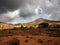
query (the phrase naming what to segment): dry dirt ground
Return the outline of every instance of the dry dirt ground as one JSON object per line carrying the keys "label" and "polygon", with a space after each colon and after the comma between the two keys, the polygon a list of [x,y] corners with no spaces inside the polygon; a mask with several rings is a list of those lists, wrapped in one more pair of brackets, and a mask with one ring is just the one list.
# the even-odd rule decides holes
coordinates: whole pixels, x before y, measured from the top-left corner
{"label": "dry dirt ground", "polygon": [[14,38],[18,39],[19,41],[19,45],[60,45],[60,37],[55,37],[43,36],[36,36],[28,35],[29,37],[18,35],[14,36],[10,36],[6,37],[0,37],[0,45],[8,45],[6,44],[10,42],[8,41]]}
{"label": "dry dirt ground", "polygon": [[[56,36],[49,36],[45,34],[45,32],[44,31],[42,31],[42,34],[44,34],[44,35],[40,35],[40,34],[39,35],[38,34],[36,35],[33,34],[33,35],[23,31],[25,31],[17,30],[17,31],[16,30],[13,31],[12,29],[9,33],[11,34],[11,31],[13,32],[15,31],[15,33],[14,34],[12,33],[14,35],[2,36],[0,35],[0,45],[9,45],[9,41],[15,39],[19,40],[19,44],[16,45],[60,45],[60,37],[56,37]],[[8,34],[7,32],[6,35]],[[35,31],[36,33],[37,31]],[[0,34],[1,34],[1,31]],[[21,33],[19,34],[19,33]],[[14,45],[14,44],[12,43]],[[19,31],[20,31],[20,32]],[[31,31],[30,31],[31,32]],[[34,32],[34,31],[33,32]],[[22,32],[23,32],[23,33]],[[40,33],[41,33],[41,32]],[[44,33],[43,32],[44,32]],[[15,33],[16,33],[16,34]],[[60,33],[59,33],[60,34]],[[15,35],[14,34],[15,34]]]}

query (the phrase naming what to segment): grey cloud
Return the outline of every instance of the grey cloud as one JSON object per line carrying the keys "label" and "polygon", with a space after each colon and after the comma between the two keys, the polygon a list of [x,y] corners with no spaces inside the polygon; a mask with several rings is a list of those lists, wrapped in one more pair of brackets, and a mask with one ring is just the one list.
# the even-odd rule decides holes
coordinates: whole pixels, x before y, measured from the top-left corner
{"label": "grey cloud", "polygon": [[[0,12],[3,13],[1,12],[6,12],[8,10],[12,11],[18,9],[20,5],[21,0],[0,0]],[[1,8],[2,8],[2,9],[1,10]]]}
{"label": "grey cloud", "polygon": [[[41,5],[42,9],[45,11],[46,14],[47,14],[47,17],[46,17],[48,20],[50,19],[54,21],[60,21],[60,16],[59,16],[60,15],[60,12],[59,12],[60,11],[60,8],[55,8],[55,7],[47,7],[45,6],[44,0],[0,0],[0,22],[5,22],[5,23],[8,22],[9,23],[11,22],[11,23],[14,22],[15,23],[20,18],[22,19],[18,21],[20,23],[21,20],[23,20],[23,19],[27,21],[26,19],[30,18],[31,19],[34,20],[34,19],[36,20],[38,16],[41,14],[36,14],[35,9],[37,8],[38,9],[38,7],[40,7]],[[20,10],[20,12],[18,10],[19,14],[17,14],[17,12],[14,13],[14,14],[13,13],[15,11],[19,9]],[[55,11],[58,11],[58,12],[55,12]],[[48,15],[51,14],[51,16]],[[11,16],[13,16],[12,18]],[[15,15],[15,16],[14,16]],[[36,17],[36,18],[35,17]],[[33,18],[33,19],[32,19]]]}
{"label": "grey cloud", "polygon": [[35,6],[39,5],[40,1],[38,0],[0,0],[0,13],[3,13],[7,11],[7,10],[12,11],[13,11],[25,5],[25,4],[29,4]]}
{"label": "grey cloud", "polygon": [[[0,0],[0,6],[2,9],[3,10],[4,9],[5,10],[5,9],[10,10],[12,11],[17,9],[20,8],[20,7],[26,5],[24,4],[29,4],[37,6],[35,5],[39,3],[36,3],[40,1],[36,0]],[[5,8],[3,8],[3,7],[4,7]],[[4,12],[4,11],[3,11],[3,12]]]}
{"label": "grey cloud", "polygon": [[51,13],[50,12],[50,16],[48,13],[47,18],[49,20],[56,21],[60,21],[60,11],[55,11]]}
{"label": "grey cloud", "polygon": [[[44,0],[42,0],[41,4],[42,4],[41,6],[46,15],[45,19],[55,21],[60,21],[60,2],[59,4],[60,0],[45,0],[47,1]],[[45,2],[43,4],[43,1]],[[49,4],[50,4],[50,5],[49,6]]]}
{"label": "grey cloud", "polygon": [[20,17],[27,18],[27,17],[31,17],[36,15],[35,8],[37,8],[28,4],[27,4],[21,8],[20,11]]}
{"label": "grey cloud", "polygon": [[20,12],[16,11],[12,11],[14,12],[9,11],[8,12],[0,14],[0,22],[6,22],[10,21],[15,20],[15,18],[19,17],[18,16],[18,13]]}
{"label": "grey cloud", "polygon": [[[32,2],[32,0],[29,0],[29,1],[28,0],[0,0],[0,22],[4,22],[4,23],[11,23],[11,24],[16,22],[16,23],[21,23],[21,21],[23,21],[24,20],[25,22],[29,22],[27,20],[29,18],[31,20],[32,17],[36,17],[36,12],[35,12],[35,8],[39,7],[37,6],[37,2],[40,2],[36,0],[36,3],[35,0]],[[18,8],[20,11],[18,11]],[[17,10],[18,12],[15,12]],[[21,20],[18,19],[20,18]],[[16,21],[19,20],[18,22]],[[36,5],[35,4],[36,4]],[[13,13],[14,12],[14,13]],[[18,13],[18,14],[17,13]],[[35,18],[34,18],[35,19]],[[29,21],[30,22],[30,21]]]}

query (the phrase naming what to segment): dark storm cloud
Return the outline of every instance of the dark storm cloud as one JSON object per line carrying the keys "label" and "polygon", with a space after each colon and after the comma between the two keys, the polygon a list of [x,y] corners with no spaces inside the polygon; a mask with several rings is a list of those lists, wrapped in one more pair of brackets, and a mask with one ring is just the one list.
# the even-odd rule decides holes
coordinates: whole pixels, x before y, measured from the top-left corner
{"label": "dark storm cloud", "polygon": [[21,0],[0,0],[0,13],[3,13],[7,11],[7,10],[12,11],[18,9],[20,5]]}
{"label": "dark storm cloud", "polygon": [[17,13],[16,11],[19,7],[20,9],[20,4],[21,0],[0,0],[0,22],[5,22],[5,23],[9,21],[15,20],[18,14]]}
{"label": "dark storm cloud", "polygon": [[34,5],[39,3],[36,3],[40,1],[37,0],[0,0],[0,13],[6,12],[8,10],[12,11],[17,9],[21,7],[21,6],[25,6],[23,5],[30,3],[28,4]]}
{"label": "dark storm cloud", "polygon": [[26,4],[35,5],[33,6],[39,5],[37,4],[41,1],[35,0],[0,0],[0,13],[3,13],[7,11],[7,10],[12,11],[13,11],[21,7],[22,6],[24,6]]}
{"label": "dark storm cloud", "polygon": [[[43,10],[48,14],[47,16],[47,19],[50,19],[53,20],[53,21],[56,20],[56,21],[58,20],[58,21],[60,21],[60,16],[59,15],[60,15],[60,7],[56,9],[54,9],[55,7],[53,7],[53,10],[51,6],[53,6],[52,3],[49,2],[48,0],[46,0],[47,1],[47,5],[43,3],[45,2],[45,0],[0,0],[0,22],[6,22],[7,21],[7,22],[10,22],[11,21],[11,23],[14,22],[18,17],[21,18],[22,17],[21,21],[23,19],[25,19],[26,18],[27,19],[27,18],[34,18],[32,20],[34,20],[36,16],[39,16],[40,14],[38,13],[38,7],[42,7]],[[15,11],[19,9],[20,11]],[[49,16],[50,13],[52,14]],[[55,11],[58,11],[57,13]],[[46,6],[48,6],[48,7],[46,7]],[[37,9],[36,11],[35,9]],[[20,22],[20,19],[19,22]],[[57,10],[57,9],[59,9]],[[56,0],[57,1],[57,0]],[[60,1],[59,1],[60,2]],[[54,3],[55,4],[55,3]],[[45,6],[45,7],[44,7]],[[50,6],[50,7],[49,6]],[[43,8],[44,8],[44,9]],[[47,9],[46,9],[47,8]],[[51,8],[51,9],[50,8]],[[44,9],[45,9],[45,10]],[[59,10],[59,11],[58,10]],[[58,12],[59,12],[59,13]],[[20,17],[19,17],[20,16]]]}
{"label": "dark storm cloud", "polygon": [[[0,0],[0,22],[4,22],[4,23],[11,23],[12,24],[12,23],[21,23],[22,20],[22,24],[25,21],[25,22],[28,22],[26,19],[30,19],[29,22],[33,20],[34,21],[35,20],[40,16],[40,6],[44,12],[46,13],[46,17],[45,18],[53,20],[53,21],[56,20],[57,21],[57,20],[60,21],[60,16],[59,16],[60,15],[60,3],[57,3],[57,1],[60,2],[59,0],[52,0],[53,2],[51,3],[51,1],[49,2],[49,0]],[[58,8],[56,7],[57,4],[59,4],[58,6]],[[17,21],[18,20],[18,22]],[[54,1],[55,1],[55,2]],[[54,4],[53,4],[54,3]],[[56,4],[57,3],[57,4]],[[44,17],[44,16],[43,17]],[[18,19],[19,19],[19,20]]]}
{"label": "dark storm cloud", "polygon": [[36,8],[40,6],[37,6],[39,2],[39,0],[0,0],[0,22],[8,23],[6,22],[11,23],[15,23],[17,20],[18,19],[20,18],[22,20],[20,20],[16,23],[20,22],[19,23],[24,20],[27,22],[27,20],[25,19],[31,18],[29,19],[34,18],[35,20],[36,15],[37,15],[35,11],[35,7]]}

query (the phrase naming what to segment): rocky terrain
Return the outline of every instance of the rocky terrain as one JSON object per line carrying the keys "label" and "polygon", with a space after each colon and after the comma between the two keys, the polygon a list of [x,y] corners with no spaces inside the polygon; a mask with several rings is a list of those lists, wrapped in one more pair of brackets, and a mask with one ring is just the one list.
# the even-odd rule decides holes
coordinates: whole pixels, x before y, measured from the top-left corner
{"label": "rocky terrain", "polygon": [[[53,22],[49,21],[51,22],[44,20],[40,19],[33,22],[24,24],[11,25],[11,24],[0,23],[0,45],[60,45],[60,22],[55,22],[51,21]],[[44,22],[45,22],[45,23],[44,24]]]}

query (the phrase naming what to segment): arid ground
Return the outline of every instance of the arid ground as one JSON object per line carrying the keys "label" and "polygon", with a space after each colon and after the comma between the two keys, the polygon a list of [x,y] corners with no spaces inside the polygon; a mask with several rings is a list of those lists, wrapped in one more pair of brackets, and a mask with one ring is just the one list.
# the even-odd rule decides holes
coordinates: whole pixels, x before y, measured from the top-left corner
{"label": "arid ground", "polygon": [[[0,24],[0,45],[60,45],[60,28],[56,28],[56,26],[55,25],[54,22],[51,24],[51,21],[50,23],[51,25],[50,25],[51,27],[46,27],[46,28],[40,28],[37,26],[38,24],[37,24],[39,21],[37,21],[33,23],[30,23],[30,24],[24,24],[24,25],[20,25],[18,24],[18,25],[14,25],[12,26],[12,25],[9,25],[8,24],[7,25],[2,23]],[[51,25],[54,24],[54,26],[51,26]],[[32,25],[29,27],[29,25]],[[58,22],[56,22],[57,24]],[[36,27],[34,27],[35,25]],[[25,27],[25,26],[27,26]],[[43,22],[43,21],[42,21]],[[28,27],[27,27],[28,26]],[[54,28],[53,28],[54,27]]]}

